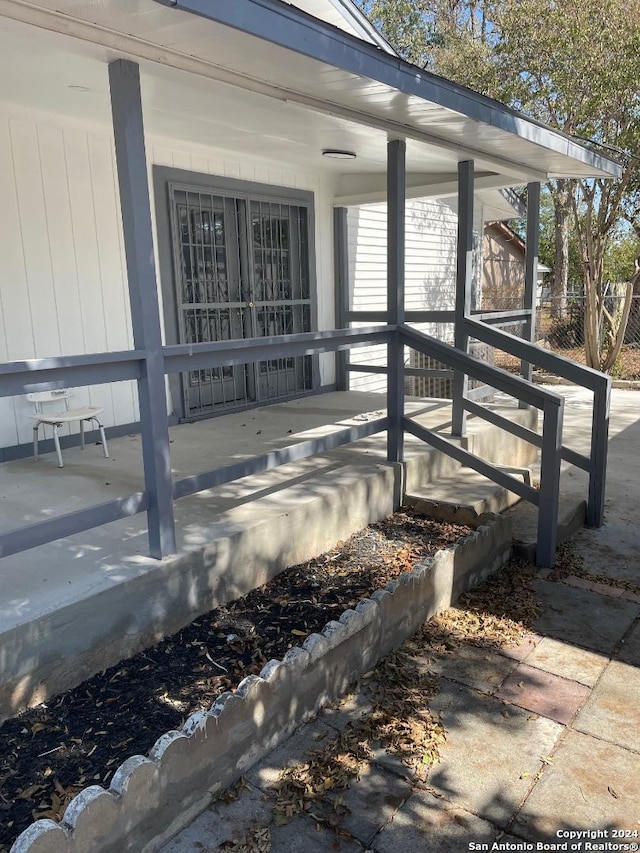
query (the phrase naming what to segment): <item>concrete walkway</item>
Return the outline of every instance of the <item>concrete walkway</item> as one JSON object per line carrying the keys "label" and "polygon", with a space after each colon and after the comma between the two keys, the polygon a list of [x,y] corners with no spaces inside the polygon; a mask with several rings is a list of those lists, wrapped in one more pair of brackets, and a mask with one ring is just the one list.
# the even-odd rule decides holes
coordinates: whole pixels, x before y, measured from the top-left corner
{"label": "concrete walkway", "polygon": [[[344,795],[348,814],[342,825],[352,837],[339,837],[304,813],[285,826],[273,825],[270,792],[282,769],[306,760],[321,740],[367,712],[366,702],[358,694],[345,700],[338,712],[326,710],[252,770],[237,800],[214,806],[163,847],[163,853],[191,853],[221,849],[281,853],[368,850],[377,853],[440,853],[494,849],[608,850],[637,849],[640,833],[640,531],[636,516],[640,500],[640,393],[615,390],[613,401],[606,527],[598,531],[581,530],[574,539],[587,571],[600,577],[596,582],[569,576],[560,582],[550,579],[548,570],[538,572],[533,582],[541,608],[534,633],[524,645],[495,652],[463,645],[440,659],[427,652],[423,663],[438,677],[439,691],[429,705],[440,716],[447,733],[440,762],[431,769],[426,787],[392,756],[379,754]],[[567,388],[567,436],[578,450],[586,438],[586,401],[581,391]],[[585,486],[569,471],[564,478],[567,493]],[[238,843],[253,831],[253,840],[244,846]]]}

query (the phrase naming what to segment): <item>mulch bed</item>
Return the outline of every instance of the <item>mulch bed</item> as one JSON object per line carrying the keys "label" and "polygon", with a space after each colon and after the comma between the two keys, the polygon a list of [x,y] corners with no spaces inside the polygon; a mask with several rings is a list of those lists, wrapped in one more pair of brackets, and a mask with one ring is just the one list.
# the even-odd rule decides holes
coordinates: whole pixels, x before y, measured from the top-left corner
{"label": "mulch bed", "polygon": [[428,520],[406,509],[358,533],[320,557],[281,573],[274,580],[243,598],[200,617],[189,626],[151,648],[0,726],[0,853],[8,851],[13,841],[32,821],[41,818],[61,819],[70,800],[82,789],[93,784],[107,786],[119,765],[133,754],[146,754],[163,733],[179,727],[193,711],[209,708],[222,691],[234,689],[245,676],[259,673],[266,661],[282,658],[286,651],[373,592],[430,555],[468,534],[470,528]]}
{"label": "mulch bed", "polygon": [[[413,636],[361,677],[356,689],[361,710],[366,706],[366,713],[356,713],[339,732],[332,735],[322,732],[315,736],[316,743],[302,759],[283,768],[277,781],[269,785],[264,795],[273,805],[267,823],[251,826],[248,833],[222,842],[216,850],[232,853],[268,853],[271,849],[271,828],[289,823],[302,811],[314,820],[318,829],[324,825],[335,833],[331,849],[340,851],[342,839],[353,838],[344,823],[350,812],[344,797],[352,782],[364,775],[381,750],[399,760],[407,769],[412,788],[433,791],[429,784],[429,773],[438,760],[447,735],[442,719],[430,709],[430,701],[440,688],[440,677],[432,674],[428,665],[430,660],[449,656],[462,646],[471,645],[498,651],[521,644],[532,630],[540,609],[531,582],[537,571],[524,561],[514,559],[472,591],[461,596],[459,603],[426,622]],[[247,781],[243,779],[217,796],[218,801],[228,803],[240,797]]]}
{"label": "mulch bed", "polygon": [[[353,838],[344,824],[349,812],[344,795],[351,784],[365,773],[381,749],[400,760],[407,767],[412,790],[421,789],[439,796],[429,785],[429,772],[439,760],[448,735],[440,716],[430,711],[430,701],[440,688],[440,676],[431,674],[430,659],[451,659],[462,646],[473,646],[499,652],[521,644],[534,631],[540,608],[533,582],[538,570],[523,560],[513,559],[474,590],[462,595],[457,605],[432,618],[398,649],[378,663],[372,671],[363,675],[356,687],[359,710],[367,707],[366,713],[355,713],[342,730],[332,736],[321,732],[315,738],[316,744],[298,761],[283,768],[277,781],[266,788],[265,798],[272,802],[271,816],[263,823],[244,827],[244,835],[223,841],[216,850],[227,853],[270,853],[272,828],[289,823],[302,811],[314,820],[318,829],[325,826],[335,833],[330,849],[340,851],[342,839]],[[558,547],[556,569],[546,579],[560,583],[572,575],[640,592],[635,586],[589,572],[570,541]],[[243,788],[250,787],[245,779],[240,779],[235,785],[218,795],[218,802],[228,803],[242,796]]]}

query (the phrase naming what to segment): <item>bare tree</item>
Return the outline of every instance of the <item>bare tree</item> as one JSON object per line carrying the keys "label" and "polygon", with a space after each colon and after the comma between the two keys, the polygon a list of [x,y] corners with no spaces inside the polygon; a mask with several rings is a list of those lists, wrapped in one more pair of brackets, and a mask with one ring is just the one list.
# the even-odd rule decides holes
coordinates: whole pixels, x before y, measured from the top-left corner
{"label": "bare tree", "polygon": [[[432,70],[511,105],[570,135],[578,136],[607,153],[617,150],[640,151],[640,0],[373,0],[364,4],[393,41],[399,14],[413,37],[411,59],[417,57]],[[620,346],[628,309],[611,314],[604,299],[603,267],[608,244],[621,217],[635,223],[640,214],[640,172],[637,158],[626,157],[620,179],[614,181],[567,179],[551,182],[549,186],[555,209],[556,239],[553,290],[556,316],[562,314],[566,297],[569,262],[569,225],[572,218],[580,243],[587,310],[587,364],[610,370]]]}

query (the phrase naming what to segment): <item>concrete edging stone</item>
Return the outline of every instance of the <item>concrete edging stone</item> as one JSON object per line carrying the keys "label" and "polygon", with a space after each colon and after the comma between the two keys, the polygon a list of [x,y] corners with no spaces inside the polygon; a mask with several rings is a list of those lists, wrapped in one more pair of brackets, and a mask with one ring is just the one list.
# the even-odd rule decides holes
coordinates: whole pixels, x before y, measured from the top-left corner
{"label": "concrete edging stone", "polygon": [[162,734],[147,757],[136,755],[126,760],[115,773],[108,790],[93,785],[76,796],[67,809],[63,821],[39,820],[23,831],[11,848],[11,853],[152,853],[207,808],[216,792],[224,790],[326,704],[340,697],[359,677],[418,630],[426,620],[455,602],[461,593],[476,586],[508,560],[511,553],[511,521],[506,517],[486,514],[477,529],[454,546],[444,549],[343,614],[338,621],[330,621],[321,632],[309,635],[301,646],[290,649],[280,661],[269,661],[258,676],[245,677],[235,692],[222,693],[209,710],[192,713],[180,730]]}
{"label": "concrete edging stone", "polygon": [[[562,377],[550,375],[534,370],[533,379],[536,384],[559,385],[566,385],[573,386],[576,384]],[[640,390],[640,380],[630,380],[612,379],[612,388],[627,390]]]}

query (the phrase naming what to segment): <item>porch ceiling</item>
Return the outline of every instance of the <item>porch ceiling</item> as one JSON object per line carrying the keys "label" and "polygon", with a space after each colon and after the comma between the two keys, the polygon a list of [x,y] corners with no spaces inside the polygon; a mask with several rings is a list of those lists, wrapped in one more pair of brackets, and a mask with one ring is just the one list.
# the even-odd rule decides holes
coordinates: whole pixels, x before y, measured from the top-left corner
{"label": "porch ceiling", "polygon": [[[128,54],[141,64],[145,126],[148,135],[234,152],[285,163],[302,170],[325,173],[335,178],[336,189],[342,175],[365,179],[361,186],[368,188],[368,179],[374,173],[384,183],[388,134],[382,129],[372,128],[352,120],[311,109],[303,105],[199,74],[195,75],[132,53],[130,40],[126,51],[2,17],[3,6],[0,0],[0,100],[23,107],[107,125],[111,123],[107,63]],[[409,171],[419,170],[421,183],[455,171],[456,156],[448,152],[410,143]],[[357,151],[357,159],[351,162],[330,160],[321,155],[326,147]],[[110,42],[103,30],[91,33]],[[59,16],[55,16],[49,23],[59,23]],[[425,154],[429,174],[425,178]]]}
{"label": "porch ceiling", "polygon": [[[616,166],[562,137],[458,87],[421,72],[335,28],[317,22],[285,4],[276,4],[299,25],[311,26],[313,38],[324,35],[325,41],[348,39],[348,50],[362,55],[362,74],[333,65],[240,30],[147,0],[0,0],[0,99],[103,122],[110,122],[106,62],[127,55],[140,62],[143,72],[146,124],[148,133],[265,157],[335,175],[336,197],[362,194],[369,179],[386,171],[386,145],[389,138],[406,138],[409,182],[424,189],[450,180],[460,159],[473,158],[480,173],[491,188],[544,179],[553,175],[612,175]],[[408,84],[405,91],[370,76],[377,61],[386,62],[390,77]],[[357,160],[332,162],[322,157],[322,148],[342,148],[357,152]],[[407,91],[415,84],[432,93],[431,101]],[[485,121],[473,116],[480,109]]]}

